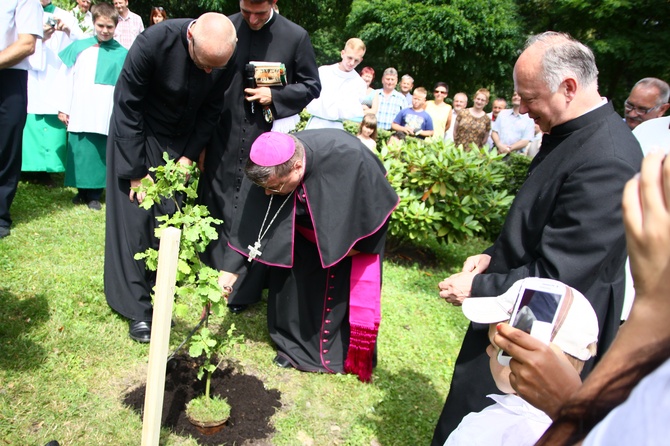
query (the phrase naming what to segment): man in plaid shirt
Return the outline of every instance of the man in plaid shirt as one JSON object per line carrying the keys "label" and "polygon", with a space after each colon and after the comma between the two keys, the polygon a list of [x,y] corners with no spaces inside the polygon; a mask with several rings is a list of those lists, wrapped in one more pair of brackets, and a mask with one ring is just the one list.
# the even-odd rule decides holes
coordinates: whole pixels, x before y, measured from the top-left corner
{"label": "man in plaid shirt", "polygon": [[129,49],[137,36],[144,30],[144,26],[141,17],[128,9],[128,0],[114,0],[113,4],[119,13],[119,18],[114,37],[119,43],[127,49]]}
{"label": "man in plaid shirt", "polygon": [[385,130],[391,129],[391,125],[395,117],[406,105],[406,99],[401,93],[395,90],[398,80],[398,74],[396,69],[391,67],[386,69],[383,74],[382,80],[383,88],[376,91],[379,103],[378,109],[376,114],[378,122],[378,127]]}

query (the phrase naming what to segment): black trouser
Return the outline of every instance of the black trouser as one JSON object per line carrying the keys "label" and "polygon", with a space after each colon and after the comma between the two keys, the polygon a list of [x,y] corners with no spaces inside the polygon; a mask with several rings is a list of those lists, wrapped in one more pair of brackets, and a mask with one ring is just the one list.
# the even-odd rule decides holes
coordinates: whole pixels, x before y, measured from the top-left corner
{"label": "black trouser", "polygon": [[27,115],[27,70],[5,69],[0,71],[0,227],[11,227],[10,208],[15,195],[21,171],[22,137]]}

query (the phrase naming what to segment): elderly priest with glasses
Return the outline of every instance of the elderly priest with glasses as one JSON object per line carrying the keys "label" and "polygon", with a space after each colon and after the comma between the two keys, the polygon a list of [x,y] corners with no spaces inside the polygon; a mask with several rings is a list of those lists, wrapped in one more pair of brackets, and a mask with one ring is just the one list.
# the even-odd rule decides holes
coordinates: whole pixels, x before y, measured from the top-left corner
{"label": "elderly priest with glasses", "polygon": [[224,267],[219,280],[225,295],[231,293],[239,272],[256,261],[270,266],[268,280],[268,329],[277,348],[276,365],[283,367],[293,367],[302,371],[356,374],[364,382],[370,381],[376,358],[376,341],[380,318],[381,275],[384,245],[389,217],[399,202],[398,196],[388,182],[383,165],[373,153],[363,147],[358,139],[342,130],[321,129],[300,132],[290,135],[273,132],[263,133],[252,144],[242,186],[242,205],[234,217],[230,239],[224,255]]}

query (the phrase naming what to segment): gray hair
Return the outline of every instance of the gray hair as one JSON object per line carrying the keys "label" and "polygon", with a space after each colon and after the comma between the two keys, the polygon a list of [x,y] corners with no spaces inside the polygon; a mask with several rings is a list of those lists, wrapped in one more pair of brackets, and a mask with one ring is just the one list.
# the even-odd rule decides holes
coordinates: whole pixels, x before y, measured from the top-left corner
{"label": "gray hair", "polygon": [[383,73],[383,76],[391,75],[397,77],[398,75],[398,73],[396,69],[392,67],[388,67],[390,68],[385,69]]}
{"label": "gray hair", "polygon": [[568,76],[574,76],[582,87],[590,87],[597,82],[598,71],[593,52],[586,46],[565,33],[548,31],[530,37],[527,41],[524,49],[538,44],[545,48],[542,58],[542,78],[552,93],[556,92],[561,83]]}
{"label": "gray hair", "polygon": [[402,76],[401,80],[407,80],[411,82],[412,83],[414,83],[414,79],[408,74],[406,74]]}
{"label": "gray hair", "polygon": [[633,89],[639,86],[642,86],[647,88],[652,87],[656,88],[659,92],[657,102],[657,106],[664,104],[668,102],[670,98],[670,86],[664,81],[660,79],[651,77],[647,77],[640,80],[634,85]]}

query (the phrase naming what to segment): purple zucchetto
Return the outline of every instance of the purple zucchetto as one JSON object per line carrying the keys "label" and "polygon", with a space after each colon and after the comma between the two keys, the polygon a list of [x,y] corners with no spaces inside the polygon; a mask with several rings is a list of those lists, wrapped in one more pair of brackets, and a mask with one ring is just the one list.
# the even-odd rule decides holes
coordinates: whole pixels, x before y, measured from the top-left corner
{"label": "purple zucchetto", "polygon": [[267,167],[280,165],[288,161],[295,154],[295,142],[292,137],[284,133],[272,132],[267,132],[260,135],[253,143],[250,150],[250,160],[257,165]]}

